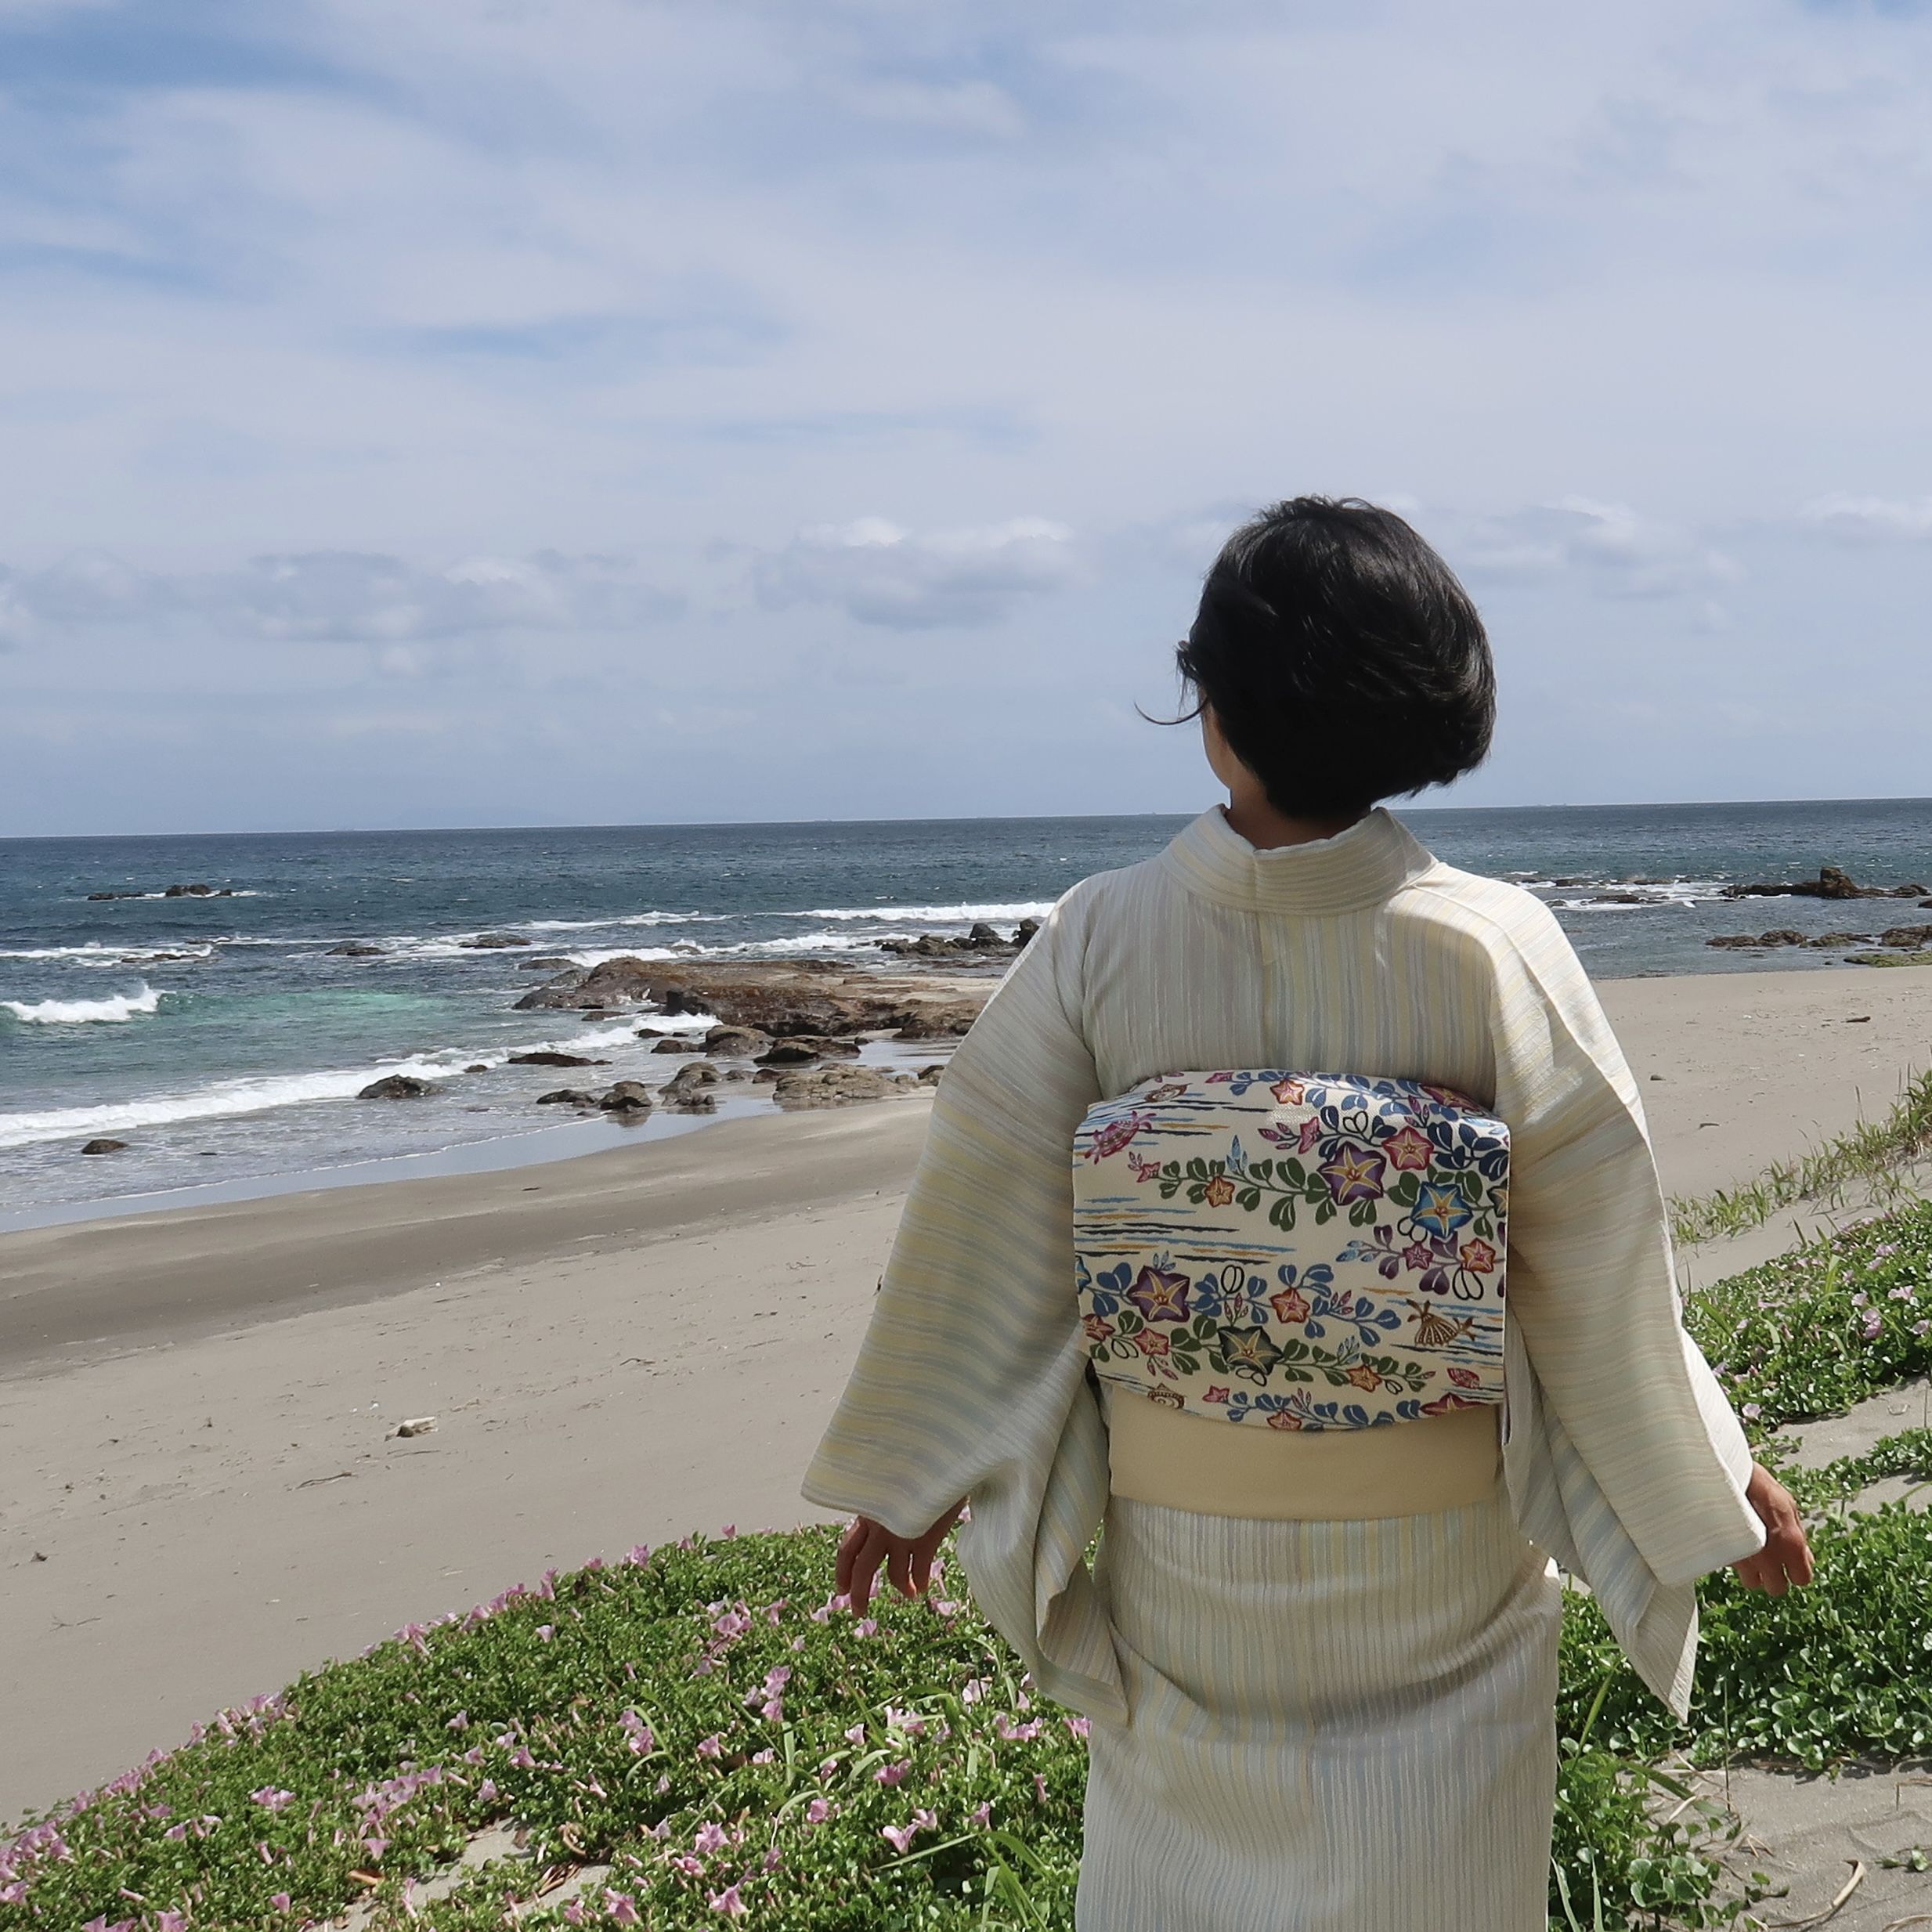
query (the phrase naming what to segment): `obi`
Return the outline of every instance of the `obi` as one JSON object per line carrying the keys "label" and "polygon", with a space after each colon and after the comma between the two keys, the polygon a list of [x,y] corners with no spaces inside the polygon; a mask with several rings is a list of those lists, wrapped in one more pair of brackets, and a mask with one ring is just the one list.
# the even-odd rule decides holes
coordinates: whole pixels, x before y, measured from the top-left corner
{"label": "obi", "polygon": [[1286,1429],[1358,1429],[1502,1402],[1508,1138],[1507,1126],[1449,1089],[1409,1080],[1243,1070],[1159,1074],[1089,1109],[1072,1148],[1076,1290],[1092,1363],[1101,1378],[1175,1410]]}

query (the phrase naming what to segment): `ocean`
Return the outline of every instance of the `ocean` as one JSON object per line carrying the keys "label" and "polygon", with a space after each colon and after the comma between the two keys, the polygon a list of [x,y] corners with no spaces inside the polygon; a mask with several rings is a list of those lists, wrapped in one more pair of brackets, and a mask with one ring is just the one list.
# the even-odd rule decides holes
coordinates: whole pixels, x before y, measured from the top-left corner
{"label": "ocean", "polygon": [[[74,1215],[90,1203],[194,1188],[196,1198],[265,1191],[301,1175],[339,1180],[536,1160],[695,1125],[690,1117],[655,1118],[639,1131],[596,1120],[558,1125],[536,1095],[573,1076],[504,1064],[509,1053],[546,1046],[598,1055],[598,1080],[641,1074],[649,1056],[631,1022],[511,1009],[540,977],[530,959],[832,958],[896,967],[876,941],[1039,916],[1075,880],[1157,851],[1184,818],[1132,817],[0,840],[0,1227]],[[1711,935],[1788,927],[1812,934],[1924,921],[1909,901],[1723,901],[1726,882],[1809,876],[1830,863],[1863,883],[1932,882],[1932,800],[1399,812],[1417,835],[1450,863],[1521,883],[1552,905],[1594,977],[1829,966],[1842,955],[1797,947],[1752,954],[1707,947]],[[353,1098],[370,1080],[395,1071],[435,1081],[428,1099],[388,1105]],[[128,1140],[124,1153],[81,1157],[79,1147],[96,1136]],[[879,1048],[866,1057],[919,1065],[930,1050]],[[464,942],[497,933],[529,945],[480,950]],[[733,1097],[722,1112],[765,1110],[768,1101]],[[382,949],[365,958],[331,950],[352,942]],[[215,888],[208,896],[166,894],[190,883]]]}

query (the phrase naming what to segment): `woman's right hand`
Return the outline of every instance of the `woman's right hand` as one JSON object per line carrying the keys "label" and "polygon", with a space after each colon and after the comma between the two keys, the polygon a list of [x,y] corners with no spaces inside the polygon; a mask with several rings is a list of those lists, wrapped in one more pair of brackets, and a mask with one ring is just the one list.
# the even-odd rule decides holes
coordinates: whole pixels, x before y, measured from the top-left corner
{"label": "woman's right hand", "polygon": [[1793,1497],[1763,1465],[1754,1463],[1746,1497],[1766,1529],[1767,1539],[1762,1550],[1732,1566],[1745,1587],[1782,1596],[1789,1587],[1808,1584],[1814,1574],[1812,1556]]}
{"label": "woman's right hand", "polygon": [[897,1536],[870,1518],[858,1516],[840,1544],[836,1561],[837,1592],[847,1596],[854,1611],[863,1614],[869,1602],[875,1577],[883,1563],[890,1582],[908,1600],[923,1592],[930,1585],[932,1565],[938,1549],[966,1505],[963,1497],[926,1531],[915,1539]]}

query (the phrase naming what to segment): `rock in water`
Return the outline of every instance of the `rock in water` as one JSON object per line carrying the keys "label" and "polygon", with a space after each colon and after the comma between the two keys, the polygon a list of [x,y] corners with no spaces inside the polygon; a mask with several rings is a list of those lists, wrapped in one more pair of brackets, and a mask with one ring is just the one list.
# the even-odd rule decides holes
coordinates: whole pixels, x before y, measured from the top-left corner
{"label": "rock in water", "polygon": [[841,1065],[779,1074],[772,1095],[780,1107],[801,1108],[836,1106],[895,1096],[916,1089],[920,1083],[909,1075],[890,1074],[881,1069],[866,1066]]}
{"label": "rock in water", "polygon": [[459,945],[467,949],[480,950],[493,950],[528,947],[535,942],[529,937],[511,933],[493,933],[482,934],[458,942]]}
{"label": "rock in water", "polygon": [[358,1099],[399,1099],[422,1097],[431,1091],[430,1083],[413,1076],[394,1074],[380,1078],[359,1091]]}
{"label": "rock in water", "polygon": [[779,1039],[764,1053],[756,1056],[757,1065],[766,1067],[776,1067],[803,1065],[814,1062],[821,1057],[818,1043],[809,1038]]}
{"label": "rock in water", "polygon": [[507,1056],[507,1064],[562,1067],[576,1067],[609,1064],[606,1061],[554,1049],[540,1049],[512,1054]]}
{"label": "rock in water", "polygon": [[190,883],[172,885],[165,889],[163,897],[169,898],[187,897],[233,896],[233,887],[217,887],[205,883]]}
{"label": "rock in water", "polygon": [[668,1035],[658,1038],[652,1050],[657,1054],[681,1054],[699,1053],[705,1050],[701,1042],[688,1035]]}
{"label": "rock in water", "polygon": [[653,1103],[650,1091],[639,1082],[620,1080],[604,1094],[597,1103],[601,1110],[619,1114],[638,1114],[650,1111]]}
{"label": "rock in water", "polygon": [[597,1096],[582,1090],[564,1089],[552,1091],[538,1096],[536,1104],[571,1104],[586,1108],[594,1108],[599,1105]]}
{"label": "rock in water", "polygon": [[662,1090],[664,1097],[688,1094],[718,1083],[720,1076],[717,1067],[708,1060],[690,1061],[680,1068]]}
{"label": "rock in water", "polygon": [[90,1156],[104,1155],[125,1150],[129,1143],[117,1139],[103,1137],[92,1139],[83,1146],[80,1150],[83,1155]]}
{"label": "rock in water", "polygon": [[703,1038],[704,1051],[724,1057],[750,1057],[765,1050],[771,1043],[771,1037],[759,1030],[721,1024],[711,1029]]}
{"label": "rock in water", "polygon": [[385,956],[386,948],[363,942],[349,941],[328,948],[326,956],[340,956],[354,958]]}

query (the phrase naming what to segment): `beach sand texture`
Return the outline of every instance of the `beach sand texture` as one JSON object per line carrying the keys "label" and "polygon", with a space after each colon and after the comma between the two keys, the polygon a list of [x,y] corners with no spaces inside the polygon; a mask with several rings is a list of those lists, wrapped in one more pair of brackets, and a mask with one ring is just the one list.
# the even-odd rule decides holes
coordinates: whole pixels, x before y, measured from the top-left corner
{"label": "beach sand texture", "polygon": [[[282,1197],[0,1236],[0,1818],[54,1801],[183,1739],[192,1722],[420,1620],[489,1598],[509,1583],[699,1528],[785,1526],[820,1515],[797,1497],[798,1476],[844,1382],[922,1137],[930,1102],[920,1095],[822,1114],[728,1121],[678,1138],[543,1167]],[[1890,1106],[1906,1077],[1932,1060],[1932,968],[1748,973],[1609,981],[1602,988],[1649,1110],[1667,1186],[1687,1195],[1742,1179]],[[433,1432],[399,1439],[398,1422],[434,1414]]]}

